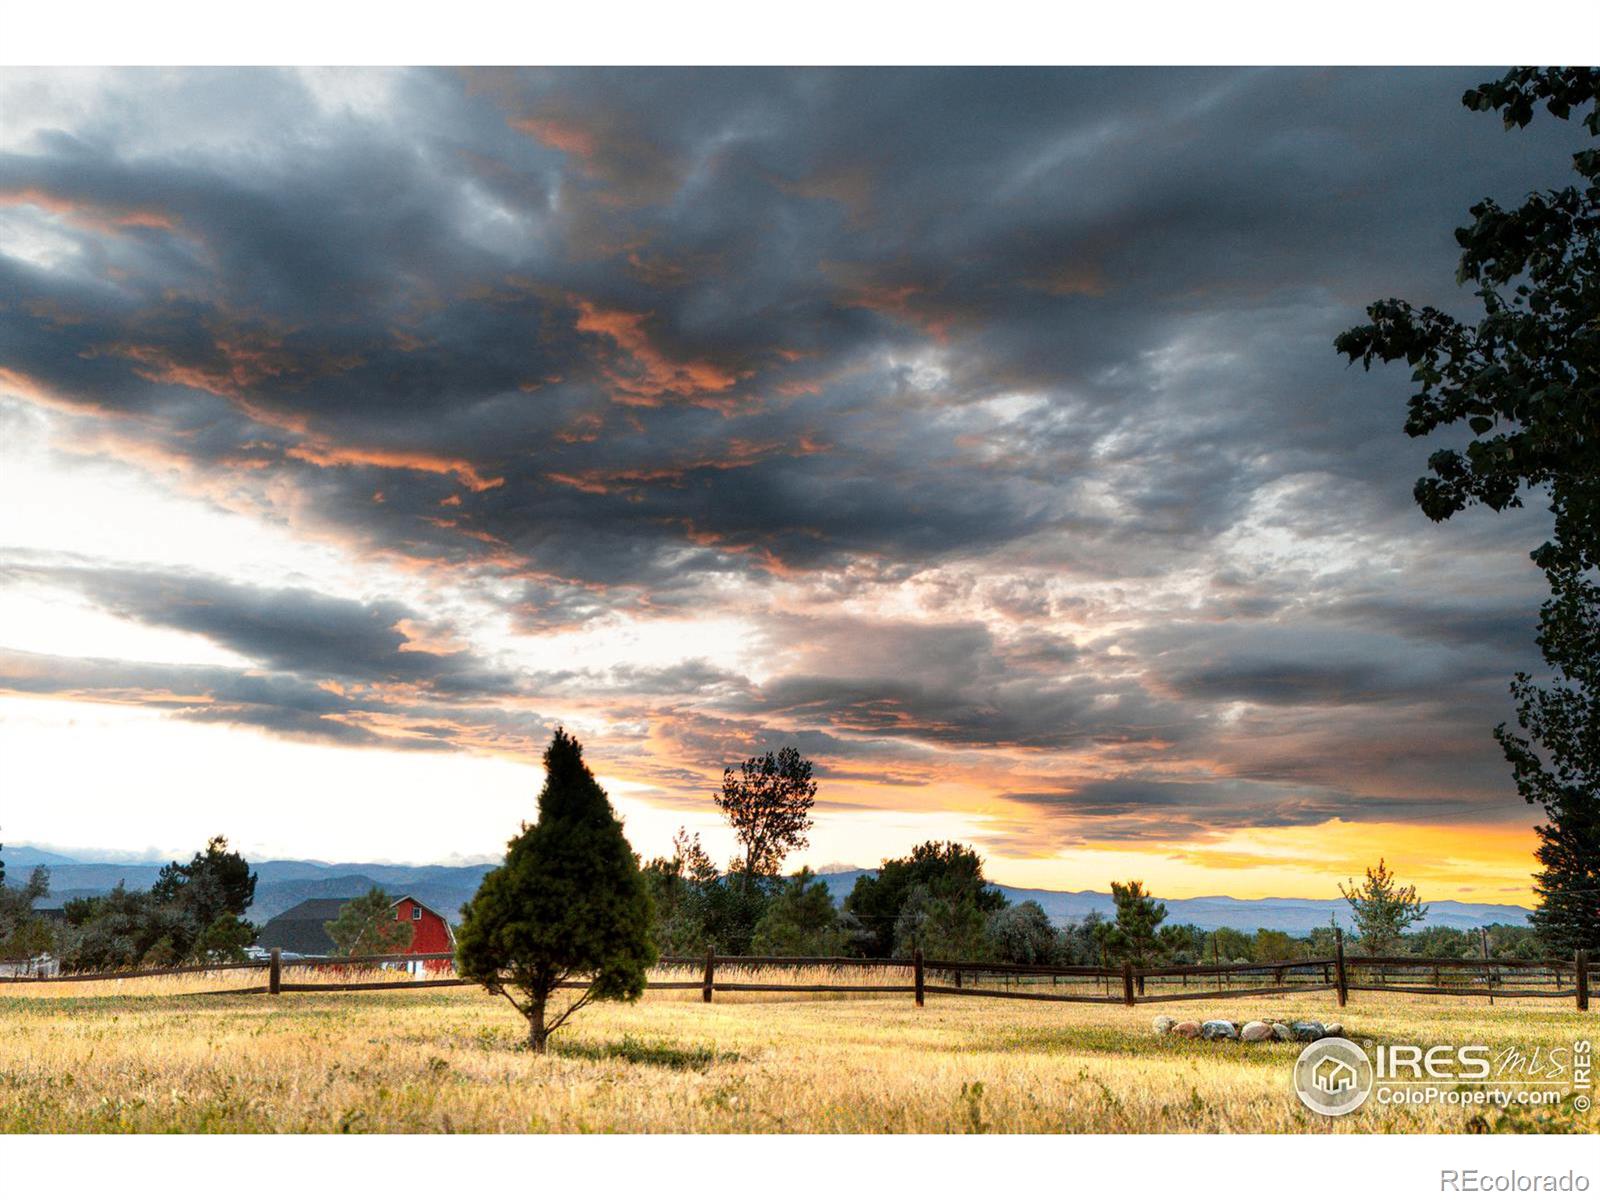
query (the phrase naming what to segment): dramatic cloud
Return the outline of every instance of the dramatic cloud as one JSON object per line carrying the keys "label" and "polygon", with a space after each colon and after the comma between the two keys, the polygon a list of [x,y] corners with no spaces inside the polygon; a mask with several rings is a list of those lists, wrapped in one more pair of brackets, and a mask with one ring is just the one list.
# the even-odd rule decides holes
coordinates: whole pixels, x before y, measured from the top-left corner
{"label": "dramatic cloud", "polygon": [[725,761],[783,739],[817,755],[837,810],[951,811],[1016,858],[1085,842],[1202,841],[1236,830],[1372,820],[1523,820],[1487,730],[1506,715],[1505,678],[1531,662],[1539,511],[1428,526],[1408,495],[1425,453],[1399,433],[1405,380],[1344,369],[1330,343],[1371,298],[1394,294],[1456,307],[1451,230],[1474,200],[1561,180],[1574,135],[1551,121],[1512,135],[1457,102],[1485,71],[525,71],[8,73],[0,164],[0,419],[19,478],[84,480],[121,463],[154,489],[306,547],[288,571],[247,555],[86,551],[15,521],[0,532],[0,596],[70,612],[86,628],[163,639],[169,658],[72,653],[14,626],[0,681],[11,693],[156,707],[179,718],[343,744],[531,756],[556,718],[575,725],[609,769],[666,808],[692,812]]}

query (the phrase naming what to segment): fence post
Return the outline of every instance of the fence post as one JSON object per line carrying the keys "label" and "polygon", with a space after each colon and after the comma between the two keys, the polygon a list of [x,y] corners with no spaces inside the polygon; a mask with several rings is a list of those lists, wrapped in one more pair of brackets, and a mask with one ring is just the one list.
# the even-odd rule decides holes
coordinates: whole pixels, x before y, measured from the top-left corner
{"label": "fence post", "polygon": [[702,999],[704,1003],[712,1003],[713,995],[715,955],[714,945],[708,944],[705,959],[702,992]]}
{"label": "fence post", "polygon": [[273,947],[270,952],[268,989],[269,994],[276,995],[281,993],[281,948]]}
{"label": "fence post", "polygon": [[1490,961],[1487,931],[1486,926],[1480,928],[1482,955],[1484,962],[1484,977],[1490,1006],[1494,1005],[1493,985],[1494,981]]}
{"label": "fence post", "polygon": [[1131,1006],[1135,1004],[1134,977],[1131,960],[1125,960],[1123,964],[1123,996],[1125,1005]]}
{"label": "fence post", "polygon": [[1335,928],[1335,965],[1336,987],[1339,1006],[1345,1008],[1348,998],[1348,986],[1343,941],[1342,930]]}
{"label": "fence post", "polygon": [[1575,952],[1576,988],[1576,1003],[1578,1011],[1589,1011],[1589,960],[1587,951],[1580,949]]}
{"label": "fence post", "polygon": [[914,971],[915,1003],[919,1008],[925,1005],[925,979],[923,951],[919,947],[914,953],[913,963]]}

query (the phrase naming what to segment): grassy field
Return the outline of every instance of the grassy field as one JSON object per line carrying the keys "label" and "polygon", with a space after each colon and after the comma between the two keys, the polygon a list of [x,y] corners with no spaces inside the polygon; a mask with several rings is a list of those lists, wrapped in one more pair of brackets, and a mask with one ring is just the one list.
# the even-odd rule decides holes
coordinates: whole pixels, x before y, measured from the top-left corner
{"label": "grassy field", "polygon": [[1566,1002],[1357,997],[1339,1014],[1330,995],[1120,1006],[1039,1004],[937,996],[921,1011],[901,996],[842,999],[747,997],[706,1006],[694,992],[653,993],[637,1005],[601,1005],[579,1014],[541,1060],[523,1049],[525,1028],[506,1002],[467,988],[410,993],[286,994],[278,997],[162,994],[172,981],[121,982],[87,997],[87,985],[17,985],[0,990],[0,1132],[190,1131],[239,1132],[1250,1132],[1461,1131],[1485,1128],[1596,1132],[1595,1116],[1560,1108],[1525,1111],[1367,1105],[1351,1118],[1320,1118],[1302,1108],[1288,1082],[1299,1045],[1207,1043],[1157,1038],[1149,1029],[1155,1014],[1341,1018],[1353,1039],[1551,1047],[1600,1034],[1600,1022]]}

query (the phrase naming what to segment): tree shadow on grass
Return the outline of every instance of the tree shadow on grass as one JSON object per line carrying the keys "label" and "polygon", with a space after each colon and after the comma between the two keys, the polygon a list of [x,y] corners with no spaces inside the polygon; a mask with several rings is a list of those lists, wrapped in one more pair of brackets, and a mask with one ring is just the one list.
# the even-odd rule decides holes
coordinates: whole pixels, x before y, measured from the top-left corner
{"label": "tree shadow on grass", "polygon": [[620,1040],[605,1042],[552,1039],[549,1052],[562,1057],[595,1061],[618,1059],[635,1064],[666,1067],[670,1069],[702,1071],[716,1065],[740,1061],[738,1053],[717,1050],[707,1046],[682,1046],[663,1041],[647,1041],[627,1034]]}

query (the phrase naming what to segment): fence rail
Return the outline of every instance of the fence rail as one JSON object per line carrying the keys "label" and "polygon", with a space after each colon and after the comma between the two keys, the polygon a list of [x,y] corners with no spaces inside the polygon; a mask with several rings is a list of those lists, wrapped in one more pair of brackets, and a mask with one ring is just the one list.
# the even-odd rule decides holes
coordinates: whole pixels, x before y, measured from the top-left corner
{"label": "fence rail", "polygon": [[[1386,956],[1345,956],[1341,936],[1332,958],[1240,964],[1175,964],[1142,968],[1016,964],[924,958],[920,951],[911,959],[786,956],[662,956],[660,966],[699,971],[700,979],[648,980],[647,990],[699,990],[708,1004],[716,993],[912,994],[920,1007],[929,995],[1066,1003],[1137,1004],[1334,991],[1342,1008],[1352,991],[1497,998],[1574,998],[1579,1011],[1588,1011],[1592,979],[1589,955],[1580,951],[1573,960],[1415,959]],[[476,982],[452,975],[388,980],[333,979],[324,981],[284,980],[282,968],[339,974],[347,967],[451,963],[448,953],[387,954],[286,960],[274,949],[267,960],[58,976],[48,980],[0,976],[0,984],[72,983],[265,970],[267,984],[207,991],[208,995],[354,992],[471,986]],[[836,973],[872,967],[909,972],[907,983],[789,982],[717,979],[718,967],[755,973],[768,968],[820,968]],[[1037,990],[1042,986],[1081,985],[1086,982],[1099,986],[1097,991]],[[567,988],[589,987],[588,980],[574,979],[558,985]],[[1221,985],[1190,991],[1191,979]],[[1153,991],[1152,985],[1166,987],[1176,977],[1178,990]],[[1012,987],[984,986],[985,980],[1003,980]]]}

